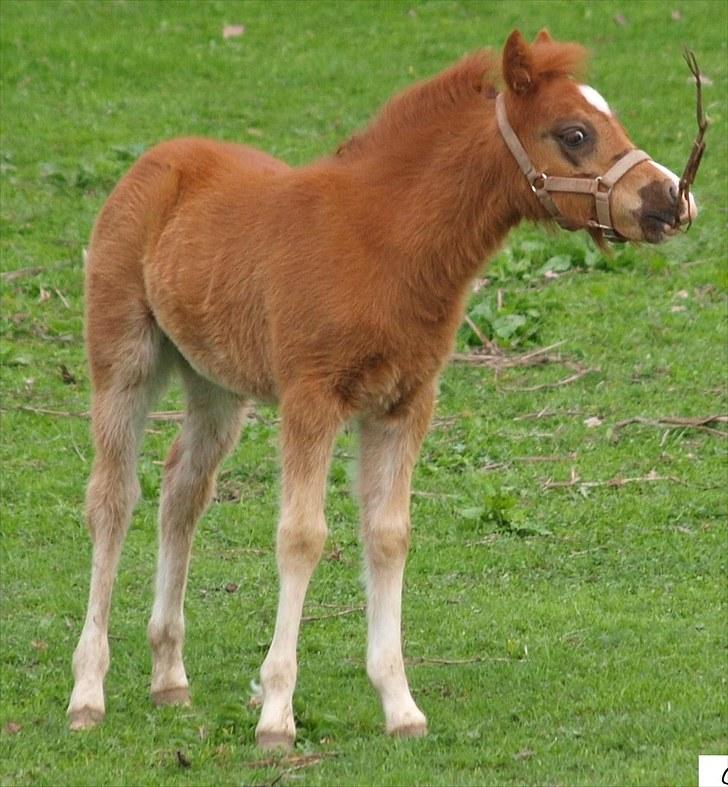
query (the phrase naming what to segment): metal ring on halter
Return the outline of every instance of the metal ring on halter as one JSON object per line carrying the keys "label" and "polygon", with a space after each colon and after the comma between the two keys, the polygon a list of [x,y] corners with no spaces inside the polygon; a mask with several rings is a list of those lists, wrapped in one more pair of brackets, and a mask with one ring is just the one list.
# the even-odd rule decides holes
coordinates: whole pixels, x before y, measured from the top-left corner
{"label": "metal ring on halter", "polygon": [[[548,180],[548,176],[543,172],[533,176],[530,180],[530,185],[533,192],[535,193],[539,191],[547,190],[546,188],[546,184]],[[541,181],[541,185],[537,185],[537,181]]]}

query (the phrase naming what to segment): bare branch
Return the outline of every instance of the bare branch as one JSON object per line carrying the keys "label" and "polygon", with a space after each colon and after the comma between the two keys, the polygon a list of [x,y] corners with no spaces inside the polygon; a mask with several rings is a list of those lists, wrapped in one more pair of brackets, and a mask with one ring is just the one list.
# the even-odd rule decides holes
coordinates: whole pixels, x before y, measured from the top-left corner
{"label": "bare branch", "polygon": [[686,229],[690,229],[692,222],[692,217],[690,213],[689,200],[690,189],[694,181],[705,150],[705,143],[704,138],[709,124],[704,113],[702,97],[702,83],[700,70],[694,53],[690,50],[686,49],[684,53],[684,58],[695,79],[696,87],[696,115],[698,130],[689,158],[679,182],[679,187],[674,216],[673,225],[679,227],[683,199],[687,200],[688,206],[688,221]]}
{"label": "bare branch", "polygon": [[543,383],[535,386],[515,387],[504,389],[509,391],[526,392],[532,392],[547,389],[551,389],[563,386],[577,381],[590,373],[599,371],[599,369],[593,368],[588,368],[584,367],[575,373],[561,380],[551,383]]}
{"label": "bare branch", "polygon": [[616,432],[629,425],[638,424],[668,430],[693,429],[724,438],[728,437],[728,431],[711,427],[710,424],[728,423],[728,415],[713,415],[704,417],[679,417],[669,416],[652,419],[638,416],[623,420],[615,424],[613,428],[613,439],[618,439]]}
{"label": "bare branch", "polygon": [[554,489],[578,487],[581,489],[586,489],[600,487],[607,487],[620,488],[626,485],[637,483],[668,482],[684,485],[684,482],[673,476],[660,476],[654,470],[645,476],[624,478],[619,476],[607,480],[599,481],[583,481],[578,475],[574,467],[572,468],[570,480],[566,481],[553,481],[550,479],[542,484],[542,489],[547,490]]}
{"label": "bare branch", "polygon": [[364,605],[356,605],[358,606],[349,607],[333,612],[322,615],[314,616],[304,616],[301,618],[301,622],[310,622],[339,617],[358,612],[364,611],[365,607]]}
{"label": "bare branch", "polygon": [[494,662],[516,662],[519,660],[505,657],[496,657],[476,656],[471,658],[459,659],[451,659],[431,657],[417,657],[405,660],[405,664],[412,667],[429,664],[434,665],[457,666],[477,663]]}

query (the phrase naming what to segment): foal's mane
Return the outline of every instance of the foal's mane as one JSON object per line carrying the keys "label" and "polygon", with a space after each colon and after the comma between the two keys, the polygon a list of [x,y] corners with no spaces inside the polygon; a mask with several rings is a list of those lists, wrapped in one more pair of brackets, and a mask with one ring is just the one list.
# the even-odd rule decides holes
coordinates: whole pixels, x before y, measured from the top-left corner
{"label": "foal's mane", "polygon": [[[408,131],[425,128],[458,110],[463,109],[478,98],[494,98],[501,82],[500,64],[492,50],[480,50],[466,56],[442,72],[429,79],[417,83],[394,96],[364,130],[355,134],[339,146],[336,152],[338,158],[346,160],[401,138]],[[534,81],[562,76],[573,76],[582,72],[586,56],[585,49],[577,44],[537,41],[530,48]]]}

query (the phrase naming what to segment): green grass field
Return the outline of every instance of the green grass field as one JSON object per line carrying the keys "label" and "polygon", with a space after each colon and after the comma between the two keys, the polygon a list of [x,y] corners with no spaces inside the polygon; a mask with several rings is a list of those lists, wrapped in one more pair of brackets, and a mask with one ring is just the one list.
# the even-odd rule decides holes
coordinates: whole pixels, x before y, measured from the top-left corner
{"label": "green grass field", "polygon": [[[659,424],[663,417],[700,418],[728,412],[726,391],[727,45],[728,4],[703,0],[570,2],[27,2],[1,0],[2,106],[0,181],[2,188],[2,599],[0,723],[0,783],[7,785],[281,784],[340,785],[696,785],[698,755],[728,752],[728,640],[725,424],[706,429]],[[590,82],[608,98],[638,145],[675,171],[682,171],[695,132],[694,91],[680,53],[689,44],[709,79],[704,98],[713,125],[695,193],[703,213],[689,233],[659,248],[624,248],[605,258],[583,236],[520,228],[490,267],[468,313],[479,330],[516,355],[559,343],[550,363],[500,370],[454,364],[443,377],[436,421],[425,444],[415,479],[413,544],[406,579],[404,631],[411,690],[431,722],[429,738],[403,742],[385,738],[379,703],[364,670],[365,632],[356,506],[349,493],[356,440],[345,434],[337,445],[327,512],[331,540],[306,602],[295,708],[299,733],[295,753],[281,760],[264,756],[252,745],[257,715],[249,694],[272,633],[277,595],[273,541],[277,505],[276,412],[262,408],[222,470],[216,502],[202,521],[196,541],[187,600],[187,663],[194,707],[155,710],[148,697],[150,661],[146,638],[156,547],[156,512],[161,463],[178,425],[151,420],[140,466],[143,496],[127,540],[114,599],[106,722],[88,734],[67,733],[65,711],[71,686],[70,660],[85,614],[90,554],[82,504],[91,455],[87,419],[89,388],[82,343],[82,255],[95,215],[118,178],[141,151],[163,138],[196,133],[253,144],[296,164],[326,153],[364,123],[395,90],[438,71],[472,48],[501,45],[514,25],[531,38],[545,24],[558,39],[581,41],[593,51]],[[464,325],[457,341],[461,352],[478,345],[476,333]],[[157,408],[168,412],[180,408],[176,387]],[[244,24],[244,35],[224,40],[224,25]],[[620,424],[638,416],[654,423]]]}

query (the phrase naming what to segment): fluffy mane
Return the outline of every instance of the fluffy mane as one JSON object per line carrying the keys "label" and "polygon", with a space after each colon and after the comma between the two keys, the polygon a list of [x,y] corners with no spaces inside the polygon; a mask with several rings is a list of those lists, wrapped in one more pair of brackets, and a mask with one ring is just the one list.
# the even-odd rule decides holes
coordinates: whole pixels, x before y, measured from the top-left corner
{"label": "fluffy mane", "polygon": [[337,157],[347,158],[386,141],[398,138],[406,131],[424,127],[450,113],[455,109],[483,95],[494,97],[497,91],[493,83],[493,77],[497,77],[498,69],[494,55],[489,50],[482,50],[466,56],[439,74],[429,79],[419,82],[403,91],[390,100],[367,127],[343,143],[337,150]]}
{"label": "fluffy mane", "polygon": [[[494,98],[498,90],[496,83],[502,83],[499,62],[491,50],[480,50],[467,56],[434,77],[417,83],[392,98],[368,126],[340,145],[336,152],[338,158],[347,159],[395,139],[401,138],[404,133],[423,128],[475,100],[483,97]],[[565,76],[576,77],[585,72],[586,50],[578,44],[555,42],[551,40],[537,40],[530,49],[532,73],[535,81]]]}
{"label": "fluffy mane", "polygon": [[567,77],[582,78],[586,70],[587,50],[579,44],[537,40],[531,47],[532,65],[534,81],[541,79],[548,79],[556,77]]}

